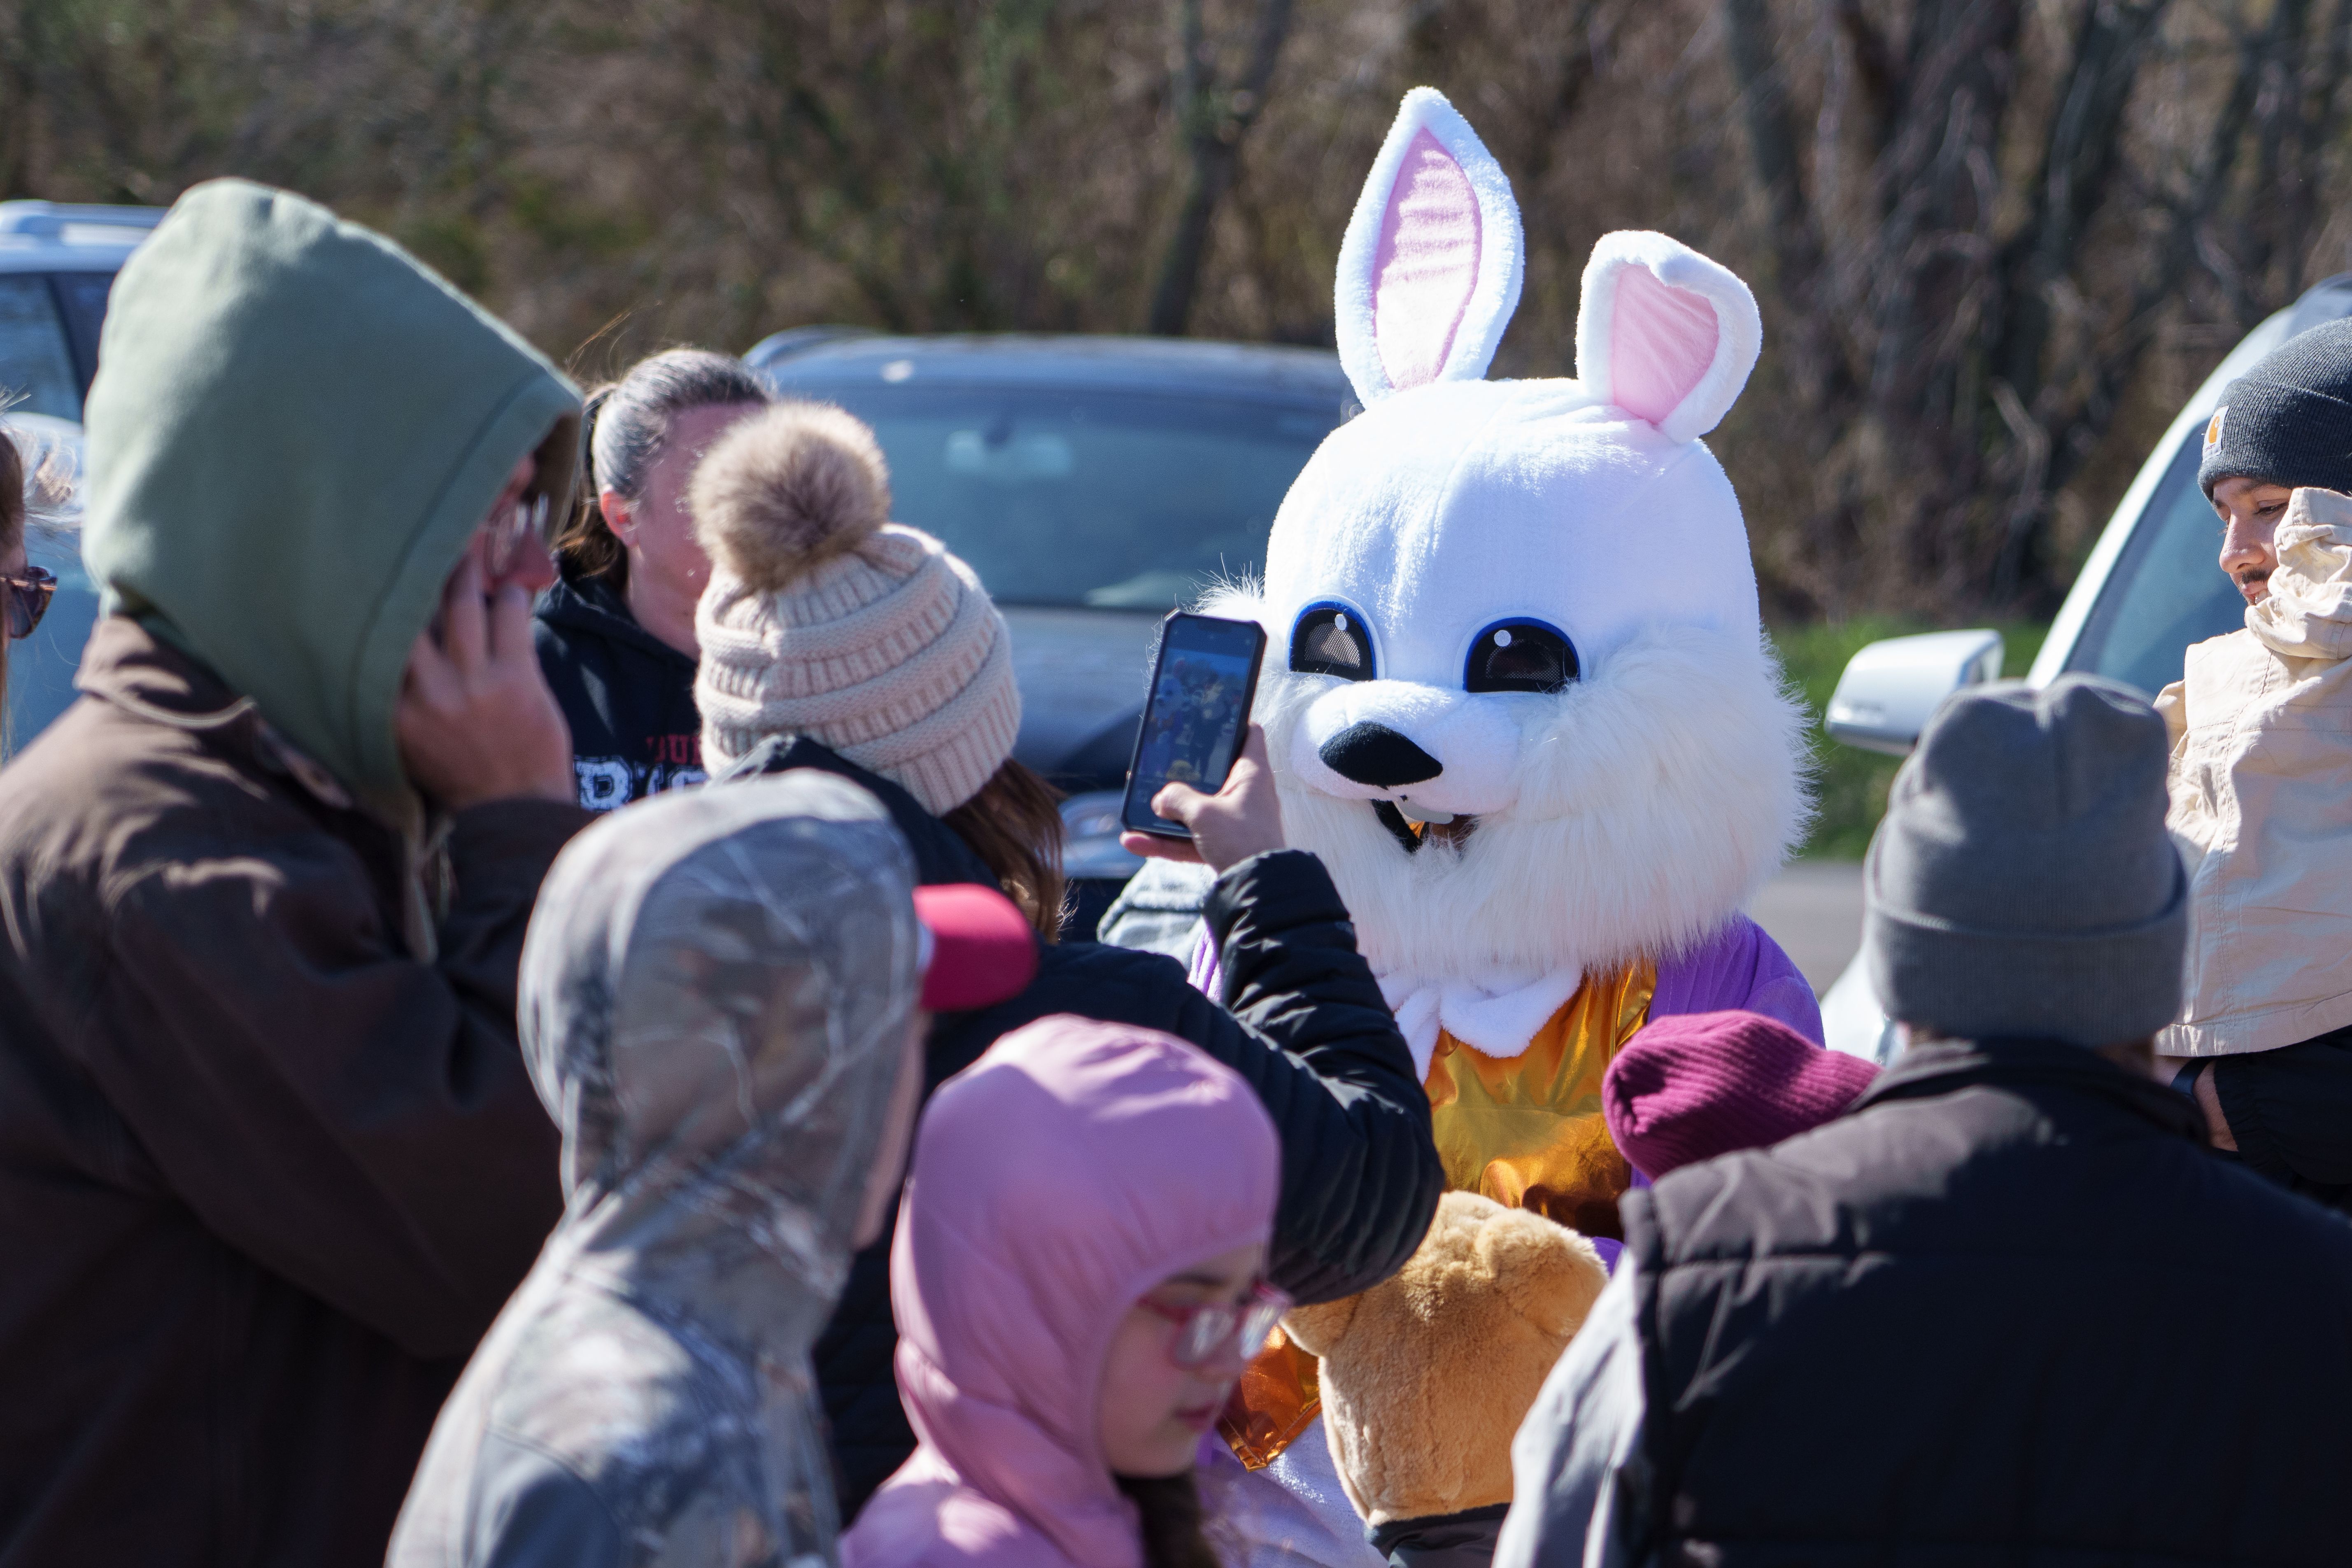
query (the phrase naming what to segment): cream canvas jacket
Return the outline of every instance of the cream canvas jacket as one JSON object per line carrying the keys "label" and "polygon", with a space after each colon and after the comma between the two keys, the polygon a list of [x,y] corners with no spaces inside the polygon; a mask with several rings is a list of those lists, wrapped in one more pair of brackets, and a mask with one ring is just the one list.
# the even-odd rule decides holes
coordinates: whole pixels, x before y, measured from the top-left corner
{"label": "cream canvas jacket", "polygon": [[2352,496],[2311,489],[2296,489],[2274,535],[2278,561],[2265,602],[2248,610],[2245,628],[2189,647],[2183,678],[2157,699],[2171,735],[2168,823],[2190,876],[2190,923],[2181,1016],[2157,1041],[2162,1056],[2207,1057],[2274,1050],[2352,1023]]}

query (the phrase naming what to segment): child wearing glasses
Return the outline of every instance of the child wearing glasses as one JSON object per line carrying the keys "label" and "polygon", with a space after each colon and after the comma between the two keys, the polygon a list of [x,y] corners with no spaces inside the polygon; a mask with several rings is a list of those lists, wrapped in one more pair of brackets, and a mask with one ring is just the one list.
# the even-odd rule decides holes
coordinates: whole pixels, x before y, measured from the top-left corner
{"label": "child wearing glasses", "polygon": [[1153,1031],[1057,1016],[1007,1035],[932,1097],[921,1123],[891,1258],[899,1391],[922,1443],[842,1538],[843,1568],[1047,1567],[1214,1568],[1193,1473],[1196,1458],[1248,1357],[1260,1349],[1288,1301],[1262,1279],[1279,1180],[1277,1134],[1244,1080],[1192,1047]]}

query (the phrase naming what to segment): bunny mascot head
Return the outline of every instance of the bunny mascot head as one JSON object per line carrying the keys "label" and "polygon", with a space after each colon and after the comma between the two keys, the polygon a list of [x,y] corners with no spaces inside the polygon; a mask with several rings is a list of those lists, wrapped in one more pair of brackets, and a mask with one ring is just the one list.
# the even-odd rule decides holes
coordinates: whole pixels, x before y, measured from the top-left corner
{"label": "bunny mascot head", "polygon": [[[1760,321],[1750,290],[1721,266],[1658,233],[1614,233],[1601,239],[1584,273],[1573,379],[1489,381],[1484,375],[1521,293],[1524,239],[1508,182],[1468,125],[1435,90],[1409,93],[1371,170],[1339,255],[1336,335],[1364,412],[1327,437],[1288,494],[1273,526],[1262,592],[1227,590],[1205,608],[1262,625],[1269,646],[1258,697],[1292,843],[1318,852],[1333,874],[1423,1075],[1450,1183],[1605,1238],[1617,1236],[1616,1198],[1633,1178],[1599,1113],[1601,1074],[1620,1046],[1653,1015],[1741,1007],[1769,1013],[1819,1039],[1811,992],[1780,951],[1739,911],[1799,837],[1808,812],[1800,717],[1763,638],[1742,512],[1725,471],[1703,441],[1739,395],[1759,353]],[[1296,1409],[1264,1411],[1258,1431],[1305,1431]]]}
{"label": "bunny mascot head", "polygon": [[1221,595],[1212,612],[1260,622],[1269,639],[1257,715],[1268,731],[1291,837],[1328,864],[1426,1073],[1442,1031],[1494,1057],[1514,1057],[1580,987],[1632,966],[1666,964],[1719,940],[1800,833],[1807,813],[1800,719],[1763,640],[1742,512],[1725,472],[1703,441],[1740,392],[1759,352],[1760,322],[1750,291],[1724,268],[1661,234],[1616,232],[1601,239],[1584,273],[1573,380],[1486,381],[1484,374],[1520,294],[1524,243],[1508,183],[1466,122],[1433,89],[1409,93],[1360,197],[1339,257],[1339,352],[1365,410],[1326,439],[1290,491],[1273,526],[1263,593]]}

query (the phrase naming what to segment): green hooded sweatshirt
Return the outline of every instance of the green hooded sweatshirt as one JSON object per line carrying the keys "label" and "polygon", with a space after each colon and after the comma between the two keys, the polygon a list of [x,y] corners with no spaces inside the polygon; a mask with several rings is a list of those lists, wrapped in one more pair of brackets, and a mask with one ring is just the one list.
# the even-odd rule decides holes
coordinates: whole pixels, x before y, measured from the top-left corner
{"label": "green hooded sweatshirt", "polygon": [[530,344],[392,243],[299,196],[235,179],[193,187],[124,267],[113,289],[87,408],[86,562],[110,613],[131,613],[252,699],[266,720],[389,822],[414,828],[420,813],[394,741],[394,711],[410,648],[435,614],[444,584],[522,455],[538,454],[538,489],[558,516],[570,500],[581,412],[578,390]]}

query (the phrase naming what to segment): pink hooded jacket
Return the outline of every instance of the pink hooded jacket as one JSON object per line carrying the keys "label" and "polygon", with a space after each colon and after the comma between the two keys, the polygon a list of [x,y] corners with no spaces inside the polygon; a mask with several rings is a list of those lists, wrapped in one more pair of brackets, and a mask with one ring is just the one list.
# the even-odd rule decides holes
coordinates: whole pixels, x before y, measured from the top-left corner
{"label": "pink hooded jacket", "polygon": [[843,1568],[1139,1568],[1143,1558],[1135,1512],[1118,1490],[1100,1447],[1095,1412],[1111,1336],[1132,1303],[1164,1279],[1202,1260],[1270,1237],[1279,1178],[1276,1130],[1242,1078],[1185,1043],[1154,1031],[1060,1016],[1013,1032],[937,1092],[924,1112],[891,1258],[899,1390],[921,1446],[866,1506],[842,1542]]}

